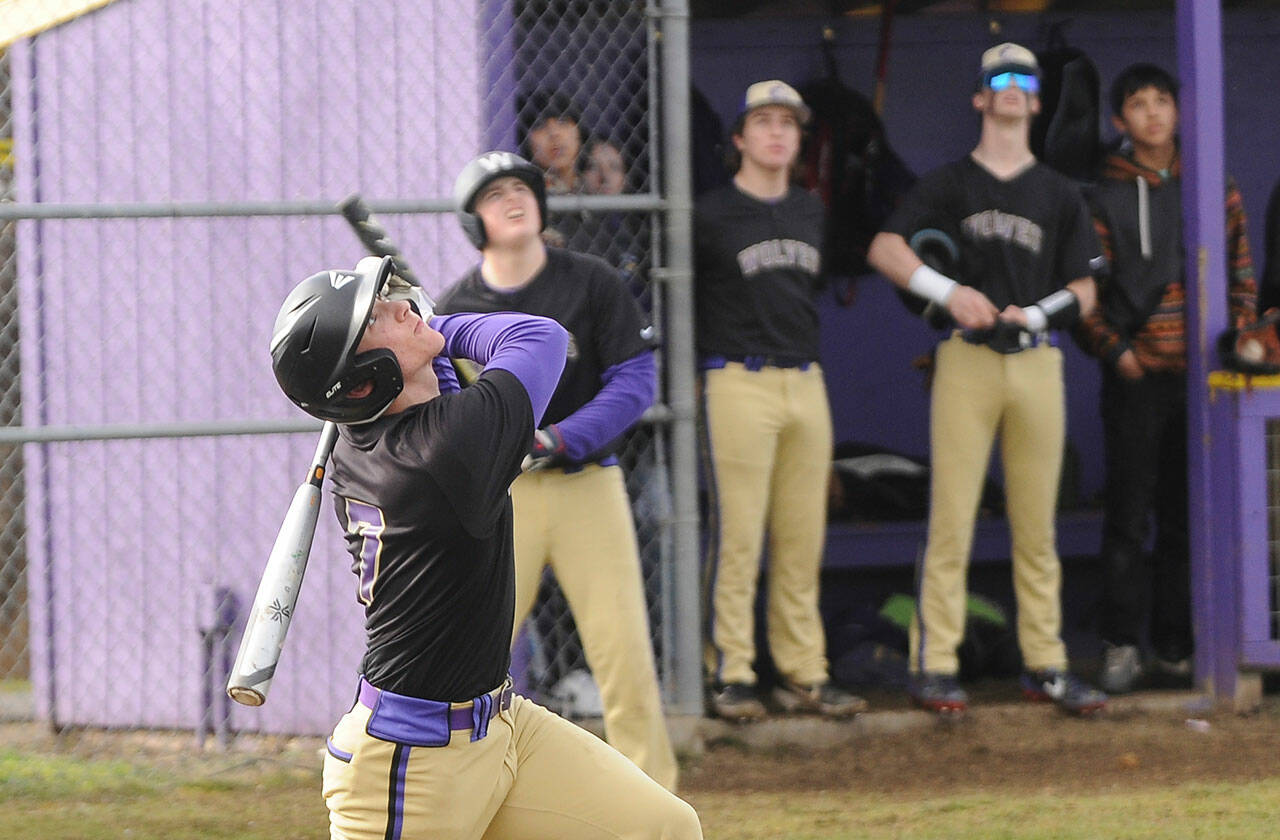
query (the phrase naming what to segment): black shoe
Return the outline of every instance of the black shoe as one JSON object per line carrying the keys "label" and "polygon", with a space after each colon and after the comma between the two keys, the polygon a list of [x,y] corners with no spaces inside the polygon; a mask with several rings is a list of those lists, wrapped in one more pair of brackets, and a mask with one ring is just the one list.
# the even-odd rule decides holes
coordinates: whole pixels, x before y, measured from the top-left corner
{"label": "black shoe", "polygon": [[967,693],[960,687],[956,675],[933,672],[922,672],[911,675],[908,690],[909,695],[915,704],[929,711],[941,714],[960,714],[966,711],[968,700]]}
{"label": "black shoe", "polygon": [[758,697],[754,685],[743,683],[727,683],[712,695],[711,702],[712,710],[716,716],[734,722],[744,722],[762,719],[767,715],[765,707]]}
{"label": "black shoe", "polygon": [[866,710],[867,704],[865,700],[846,691],[833,683],[829,682],[804,686],[788,681],[784,681],[773,689],[773,698],[780,708],[786,713],[803,712],[810,712],[833,718],[848,717]]}
{"label": "black shoe", "polygon": [[1086,715],[1102,710],[1106,705],[1108,698],[1106,694],[1088,685],[1068,672],[1055,669],[1047,669],[1038,671],[1024,671],[1021,680],[1024,696],[1032,702],[1052,702],[1065,711],[1073,714]]}

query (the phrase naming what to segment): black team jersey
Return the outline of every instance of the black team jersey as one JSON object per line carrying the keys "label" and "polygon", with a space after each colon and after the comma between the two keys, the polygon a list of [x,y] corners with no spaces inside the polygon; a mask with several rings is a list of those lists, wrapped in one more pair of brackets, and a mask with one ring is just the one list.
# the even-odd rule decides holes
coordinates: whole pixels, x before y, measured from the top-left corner
{"label": "black team jersey", "polygon": [[1012,179],[1000,180],[968,156],[936,169],[920,179],[886,223],[885,229],[909,239],[920,228],[937,227],[959,236],[962,270],[955,280],[981,290],[1000,311],[1010,304],[1025,307],[1065,286],[1070,281],[1093,274],[1091,263],[1102,252],[1081,192],[1072,181],[1038,161]]}
{"label": "black team jersey", "polygon": [[819,320],[814,298],[819,289],[825,212],[821,200],[795,185],[779,200],[771,203],[754,198],[730,183],[710,191],[698,199],[695,212],[697,349],[700,355],[771,355],[816,362],[819,351]]}
{"label": "black team jersey", "polygon": [[367,648],[362,667],[365,677],[379,688],[412,696],[451,702],[465,701],[491,690],[506,678],[514,610],[514,573],[509,488],[529,447],[534,415],[527,390],[514,375],[502,369],[486,370],[473,385],[368,424],[342,427],[330,470],[336,514],[345,532],[359,584],[357,597],[365,607]]}
{"label": "black team jersey", "polygon": [[[545,267],[521,288],[509,292],[488,287],[477,266],[444,294],[437,303],[437,313],[513,311],[553,318],[571,334],[565,369],[543,419],[543,425],[562,422],[601,391],[603,371],[652,349],[652,334],[636,302],[613,268],[597,257],[549,247]],[[592,457],[599,459],[609,452],[597,450]]]}

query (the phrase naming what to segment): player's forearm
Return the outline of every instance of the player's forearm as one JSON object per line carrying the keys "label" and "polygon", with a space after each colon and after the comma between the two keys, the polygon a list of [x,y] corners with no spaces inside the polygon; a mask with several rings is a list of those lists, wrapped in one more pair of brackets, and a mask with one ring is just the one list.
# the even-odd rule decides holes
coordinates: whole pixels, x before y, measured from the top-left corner
{"label": "player's forearm", "polygon": [[558,382],[566,360],[568,333],[553,319],[519,313],[502,312],[486,314],[463,313],[436,317],[431,323],[445,338],[444,356],[456,356],[469,359],[490,368],[503,369],[516,376],[528,392],[533,409],[535,424],[539,424]]}
{"label": "player's forearm", "polygon": [[910,280],[914,272],[922,265],[922,261],[911,249],[904,238],[899,234],[882,231],[875,236],[868,249],[867,260],[869,265],[903,290],[909,289]]}
{"label": "player's forearm", "polygon": [[605,384],[592,399],[556,425],[563,439],[566,456],[576,462],[582,461],[611,442],[637,422],[653,401],[656,382],[656,364],[652,352],[647,351],[606,370],[602,376]]}

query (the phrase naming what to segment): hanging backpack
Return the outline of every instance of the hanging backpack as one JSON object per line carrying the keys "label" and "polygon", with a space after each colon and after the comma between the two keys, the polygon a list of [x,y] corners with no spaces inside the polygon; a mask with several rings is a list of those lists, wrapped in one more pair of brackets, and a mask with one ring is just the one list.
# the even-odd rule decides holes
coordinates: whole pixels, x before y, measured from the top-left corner
{"label": "hanging backpack", "polygon": [[872,273],[866,261],[867,249],[902,196],[915,182],[915,175],[889,145],[882,122],[867,97],[830,75],[804,85],[799,91],[812,114],[801,156],[801,184],[822,199],[827,210],[827,229],[823,259],[824,275],[851,278]]}
{"label": "hanging backpack", "polygon": [[1040,94],[1041,110],[1032,123],[1030,131],[1030,147],[1040,161],[1074,180],[1090,183],[1095,182],[1103,154],[1100,126],[1101,112],[1100,75],[1094,62],[1082,50],[1068,45],[1062,31],[1066,22],[1058,22],[1051,27],[1045,50],[1036,53],[1041,70]]}

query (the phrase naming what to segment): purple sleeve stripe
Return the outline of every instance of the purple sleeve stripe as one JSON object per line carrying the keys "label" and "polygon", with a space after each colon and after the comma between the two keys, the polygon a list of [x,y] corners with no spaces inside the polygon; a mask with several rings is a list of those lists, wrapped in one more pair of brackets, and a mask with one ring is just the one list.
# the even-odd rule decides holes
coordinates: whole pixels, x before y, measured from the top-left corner
{"label": "purple sleeve stripe", "polygon": [[556,425],[565,444],[565,454],[575,462],[583,461],[615,439],[638,421],[645,410],[653,403],[656,384],[656,365],[652,351],[645,351],[640,354],[606,369],[601,376],[603,386],[592,399]]}
{"label": "purple sleeve stripe", "polygon": [[519,313],[502,312],[485,314],[463,313],[437,317],[431,324],[445,336],[445,355],[466,358],[490,368],[506,370],[515,376],[526,389],[533,409],[535,425],[539,424],[558,382],[566,360],[568,334],[558,323],[551,319]]}

